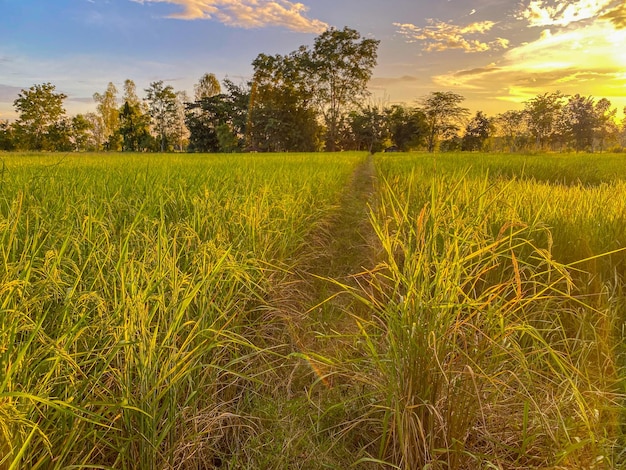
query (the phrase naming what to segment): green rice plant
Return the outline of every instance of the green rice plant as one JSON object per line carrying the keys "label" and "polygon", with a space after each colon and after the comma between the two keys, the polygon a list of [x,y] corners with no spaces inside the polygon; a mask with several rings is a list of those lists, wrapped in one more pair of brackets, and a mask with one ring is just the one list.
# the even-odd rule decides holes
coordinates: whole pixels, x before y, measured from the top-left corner
{"label": "green rice plant", "polygon": [[259,379],[276,344],[267,344],[264,304],[290,267],[310,231],[335,206],[340,189],[361,156],[282,155],[266,156],[189,156],[99,155],[64,156],[18,155],[7,159],[0,196],[0,411],[0,468],[205,468],[244,453],[242,445],[259,428],[246,404],[264,386]]}
{"label": "green rice plant", "polygon": [[[544,156],[451,156],[397,155],[376,157],[381,182],[370,211],[372,245],[378,265],[369,271],[349,264],[366,258],[345,252],[322,273],[361,304],[355,304],[335,289],[326,289],[304,269],[319,248],[315,239],[341,211],[336,211],[350,176],[365,154],[208,155],[4,155],[0,199],[0,468],[254,468],[354,466],[360,468],[617,468],[624,463],[624,398],[626,394],[623,274],[623,173],[620,160],[604,155],[594,164],[558,157],[552,174]],[[338,301],[335,305],[321,298],[301,299],[292,315],[311,318],[298,324],[274,304],[293,301],[294,275]],[[336,240],[344,252],[363,240]],[[342,279],[349,272],[357,272],[350,286]]]}
{"label": "green rice plant", "polygon": [[624,399],[616,360],[615,311],[610,305],[590,304],[578,291],[571,272],[576,268],[557,261],[552,253],[552,233],[542,222],[542,212],[529,219],[499,217],[498,206],[511,197],[510,185],[497,186],[487,177],[477,178],[461,173],[432,174],[431,170],[416,168],[410,173],[403,172],[399,163],[384,162],[378,203],[372,208],[372,224],[381,247],[380,262],[367,291],[351,290],[372,309],[370,315],[354,315],[360,330],[357,341],[364,355],[353,378],[367,388],[372,404],[364,408],[362,422],[379,449],[371,454],[375,460],[400,468],[522,468],[618,466],[615,454],[620,436],[619,411]]}
{"label": "green rice plant", "polygon": [[405,167],[432,169],[436,168],[439,173],[451,174],[469,171],[468,176],[481,178],[488,174],[490,178],[508,180],[513,179],[528,180],[565,186],[595,186],[626,178],[626,160],[623,154],[605,153],[533,153],[523,154],[458,152],[432,154],[424,152],[415,152],[404,154],[397,154],[392,157],[378,156],[379,163],[385,166],[388,162]]}

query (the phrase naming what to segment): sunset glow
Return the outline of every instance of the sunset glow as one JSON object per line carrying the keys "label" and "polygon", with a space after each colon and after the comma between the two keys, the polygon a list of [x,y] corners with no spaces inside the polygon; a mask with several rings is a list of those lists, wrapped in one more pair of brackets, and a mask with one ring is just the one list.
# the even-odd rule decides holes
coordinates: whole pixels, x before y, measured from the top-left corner
{"label": "sunset glow", "polygon": [[110,80],[120,86],[127,77],[136,81],[140,90],[155,80],[164,80],[180,90],[193,91],[193,84],[203,73],[213,72],[220,80],[227,77],[241,83],[251,78],[251,63],[258,54],[283,54],[313,42],[314,37],[328,27],[352,26],[366,36],[381,40],[377,65],[370,86],[375,101],[412,103],[434,90],[451,90],[466,97],[468,106],[492,114],[523,106],[523,102],[541,93],[554,91],[608,98],[620,111],[626,104],[626,3],[622,0],[548,0],[451,2],[396,0],[383,3],[375,0],[311,1],[271,0],[94,0],[46,2],[42,0],[0,1],[0,119],[13,117],[13,102],[20,90],[36,83],[51,82],[68,95],[67,108],[71,113],[93,109],[92,93],[103,91]]}

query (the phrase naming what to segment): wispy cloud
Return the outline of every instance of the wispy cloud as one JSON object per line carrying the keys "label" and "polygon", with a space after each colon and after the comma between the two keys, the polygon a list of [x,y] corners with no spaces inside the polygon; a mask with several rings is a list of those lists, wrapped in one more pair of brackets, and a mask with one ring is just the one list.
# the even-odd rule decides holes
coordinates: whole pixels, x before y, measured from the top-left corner
{"label": "wispy cloud", "polygon": [[412,83],[419,82],[420,78],[414,76],[408,75],[405,75],[397,77],[375,77],[370,81],[370,85],[383,86],[390,84],[408,83]]}
{"label": "wispy cloud", "polygon": [[482,36],[491,31],[495,23],[491,21],[484,21],[471,23],[465,26],[461,26],[432,19],[427,19],[427,26],[421,27],[411,24],[394,23],[400,33],[410,42],[421,42],[423,50],[429,52],[440,52],[452,49],[459,49],[469,53],[506,49],[510,43],[507,39],[499,38],[489,41],[485,41],[475,38],[475,36]]}
{"label": "wispy cloud", "polygon": [[0,84],[0,102],[7,103],[13,103],[15,99],[17,99],[19,93],[21,92],[22,88],[8,85]]}
{"label": "wispy cloud", "polygon": [[168,16],[171,18],[188,20],[205,19],[213,19],[229,26],[245,28],[259,28],[271,26],[281,26],[293,31],[309,33],[319,33],[325,30],[328,25],[320,20],[307,18],[305,15],[308,9],[304,4],[283,0],[130,0],[140,4],[151,3],[166,3],[179,6],[183,10]]}
{"label": "wispy cloud", "polygon": [[615,28],[620,29],[626,29],[626,2],[613,9],[606,11],[600,18],[611,22]]}
{"label": "wispy cloud", "polygon": [[553,1],[535,0],[531,0],[529,4],[523,8],[518,18],[528,20],[528,27],[542,27],[557,26],[564,27],[571,24],[595,18],[606,12],[609,7],[614,6],[618,3],[614,0],[559,0]]}
{"label": "wispy cloud", "polygon": [[622,46],[626,41],[626,30],[607,29],[602,21],[579,28],[567,29],[554,33],[545,32],[536,40],[508,50],[498,62],[485,67],[457,71],[435,77],[435,82],[442,86],[453,86],[480,92],[498,93],[501,100],[523,101],[549,89],[558,89],[565,93],[587,93],[612,98],[617,102],[622,100],[624,83],[626,79],[626,51],[622,52]]}
{"label": "wispy cloud", "polygon": [[406,75],[395,77],[375,77],[371,79],[368,85],[368,90],[376,92],[381,91],[385,92],[390,89],[396,90],[399,86],[405,90],[411,90],[424,85],[424,80],[414,76]]}

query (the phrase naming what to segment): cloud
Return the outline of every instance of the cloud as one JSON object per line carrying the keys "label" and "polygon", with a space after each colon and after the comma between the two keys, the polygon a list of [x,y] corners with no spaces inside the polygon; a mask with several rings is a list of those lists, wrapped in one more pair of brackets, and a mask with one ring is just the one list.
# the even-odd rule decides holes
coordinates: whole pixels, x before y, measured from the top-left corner
{"label": "cloud", "polygon": [[369,85],[372,87],[384,87],[389,85],[408,84],[418,82],[421,80],[417,77],[408,75],[397,77],[375,77],[370,80]]}
{"label": "cloud", "polygon": [[204,19],[214,19],[228,26],[244,28],[259,28],[271,26],[281,26],[294,31],[306,33],[321,33],[329,26],[320,20],[310,19],[303,15],[309,10],[305,5],[287,0],[130,0],[140,4],[151,3],[166,3],[179,6],[183,10],[168,17],[187,20]]}
{"label": "cloud", "polygon": [[368,84],[368,89],[376,94],[381,95],[382,98],[389,99],[389,92],[397,98],[398,91],[401,90],[402,94],[411,93],[416,89],[425,86],[424,80],[414,76],[408,75],[402,75],[404,76],[390,77],[375,77],[370,80]]}
{"label": "cloud", "polygon": [[537,0],[532,0],[521,12],[518,18],[528,20],[528,27],[540,27],[557,26],[564,27],[569,25],[575,23],[596,18],[606,11],[610,6],[616,4],[615,0],[556,0],[551,1]]}
{"label": "cloud", "polygon": [[76,103],[93,104],[94,100],[92,96],[86,97],[82,97],[68,96],[67,101],[75,102]]}
{"label": "cloud", "polygon": [[615,28],[620,29],[626,29],[626,3],[623,3],[617,7],[613,9],[608,11],[599,18],[606,20],[611,22]]}
{"label": "cloud", "polygon": [[586,26],[569,29],[550,34],[545,32],[537,40],[512,48],[505,52],[501,60],[484,67],[454,71],[450,73],[437,76],[434,80],[440,86],[455,87],[480,93],[498,93],[501,100],[523,101],[546,91],[560,90],[565,93],[582,93],[611,99],[617,102],[623,99],[623,91],[626,80],[626,53],[621,46],[626,43],[626,30],[607,29],[603,22],[597,22]]}
{"label": "cloud", "polygon": [[12,103],[18,98],[18,94],[22,91],[22,88],[8,85],[0,84],[0,102],[7,103]]}
{"label": "cloud", "polygon": [[423,42],[423,51],[430,52],[440,52],[452,49],[460,49],[467,53],[506,49],[510,42],[506,39],[500,38],[487,42],[472,38],[472,36],[483,35],[491,31],[495,23],[491,21],[474,22],[466,26],[460,26],[431,19],[427,19],[427,25],[423,28],[410,24],[393,23],[398,28],[398,33],[404,36],[408,42]]}

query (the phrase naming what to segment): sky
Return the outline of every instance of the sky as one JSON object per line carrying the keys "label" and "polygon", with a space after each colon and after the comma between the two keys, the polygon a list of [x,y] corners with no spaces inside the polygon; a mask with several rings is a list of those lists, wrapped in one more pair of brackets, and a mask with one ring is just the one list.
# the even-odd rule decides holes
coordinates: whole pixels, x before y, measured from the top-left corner
{"label": "sky", "polygon": [[252,78],[252,61],[260,54],[287,54],[302,45],[313,45],[314,38],[329,27],[357,29],[363,37],[379,39],[378,60],[369,88],[372,93],[369,104],[414,104],[433,91],[452,91],[465,97],[464,107],[491,115],[523,107],[523,103],[539,94],[555,91],[609,99],[620,112],[626,105],[626,0],[303,0],[299,1],[283,0],[0,0],[0,119],[15,119],[14,102],[21,90],[49,81],[68,96],[64,105],[69,115],[96,110],[92,94],[103,93],[112,81],[121,93],[124,79],[132,79],[140,92],[158,79],[193,96],[193,86],[204,73],[214,73],[221,82],[225,77],[239,84]]}

